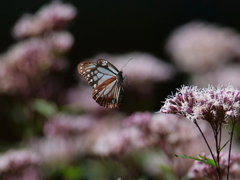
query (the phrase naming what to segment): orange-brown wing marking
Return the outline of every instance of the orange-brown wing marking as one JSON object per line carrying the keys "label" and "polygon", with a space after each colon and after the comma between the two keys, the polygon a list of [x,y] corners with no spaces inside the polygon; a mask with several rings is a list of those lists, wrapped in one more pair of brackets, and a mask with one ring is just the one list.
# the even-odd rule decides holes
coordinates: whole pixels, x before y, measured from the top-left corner
{"label": "orange-brown wing marking", "polygon": [[84,77],[91,86],[91,87],[95,89],[96,87],[108,79],[112,77],[117,75],[119,71],[110,63],[108,61],[101,59],[96,62],[92,62],[86,61],[79,63],[77,68],[79,73],[80,74]]}
{"label": "orange-brown wing marking", "polygon": [[92,96],[93,98],[98,104],[107,108],[115,108],[115,107],[119,108],[119,105],[120,95],[122,87],[117,85],[116,77],[112,77],[102,83],[94,89]]}

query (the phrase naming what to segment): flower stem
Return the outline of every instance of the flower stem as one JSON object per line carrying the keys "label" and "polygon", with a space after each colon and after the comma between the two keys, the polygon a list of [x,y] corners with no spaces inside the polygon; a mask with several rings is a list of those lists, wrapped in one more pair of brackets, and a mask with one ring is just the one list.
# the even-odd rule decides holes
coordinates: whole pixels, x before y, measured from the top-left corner
{"label": "flower stem", "polygon": [[211,149],[203,133],[198,124],[196,120],[193,121],[199,130],[207,145],[209,150],[216,165],[217,165],[215,158]]}
{"label": "flower stem", "polygon": [[219,137],[219,132],[221,132],[221,130],[217,131],[216,130],[215,132],[213,128],[214,133],[215,143],[216,141],[216,146],[217,160],[217,164],[216,169],[218,173],[219,179],[221,180],[220,164],[220,155],[219,148],[220,150],[219,146],[220,142],[217,141],[221,139],[217,137]]}
{"label": "flower stem", "polygon": [[234,129],[236,122],[237,122],[235,118],[234,120],[232,117],[232,131],[230,133],[230,143],[229,148],[228,163],[228,167],[227,176],[227,180],[229,179],[229,174],[230,162],[231,150],[233,137]]}

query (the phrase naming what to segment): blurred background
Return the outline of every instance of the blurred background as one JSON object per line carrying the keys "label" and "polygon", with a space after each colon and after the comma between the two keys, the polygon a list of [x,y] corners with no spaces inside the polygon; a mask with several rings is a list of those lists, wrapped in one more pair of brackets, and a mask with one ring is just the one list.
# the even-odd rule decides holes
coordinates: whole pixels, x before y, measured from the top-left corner
{"label": "blurred background", "polygon": [[[230,83],[240,89],[240,22],[240,1],[207,1],[203,0],[189,1],[125,1],[80,1],[74,0],[70,1],[24,0],[19,0],[0,1],[0,23],[2,24],[0,32],[0,150],[0,178],[8,180],[30,179],[35,180],[119,179],[130,179],[145,180],[166,179],[170,180],[185,179],[204,179],[204,168],[190,160],[176,158],[173,154],[197,156],[199,154],[209,154],[193,123],[183,118],[171,115],[157,114],[167,96],[173,93],[184,84],[205,87],[209,84],[218,85],[226,85]],[[83,61],[97,61],[101,57],[112,63],[120,70],[129,59],[134,58],[123,68],[123,74],[127,75],[130,88],[123,84],[124,90],[122,107],[118,109],[107,109],[100,106],[92,99],[92,89],[77,72],[77,64]],[[240,156],[239,149],[240,126],[236,130],[232,163],[237,165],[232,168],[232,179],[239,179]],[[213,136],[206,122],[200,122],[202,129],[213,145],[211,140]],[[227,127],[223,136],[223,143],[228,140]]]}

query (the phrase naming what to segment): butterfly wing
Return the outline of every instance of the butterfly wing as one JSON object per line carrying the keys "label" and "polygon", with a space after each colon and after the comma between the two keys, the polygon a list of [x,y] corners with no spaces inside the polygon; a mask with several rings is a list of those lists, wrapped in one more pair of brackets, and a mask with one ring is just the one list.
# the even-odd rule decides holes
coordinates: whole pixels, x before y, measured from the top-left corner
{"label": "butterfly wing", "polygon": [[119,108],[120,104],[121,106],[123,88],[122,88],[121,84],[122,83],[117,81],[116,77],[112,77],[102,83],[96,88],[94,90],[92,96],[93,98],[98,104],[107,108],[115,108],[115,107]]}
{"label": "butterfly wing", "polygon": [[109,62],[103,59],[98,59],[97,63],[93,62],[87,62],[89,61],[81,62],[78,66],[78,71],[87,81],[90,85],[94,88],[92,96],[93,98],[98,104],[107,108],[115,108],[115,107],[119,108],[120,103],[121,105],[122,95],[123,89],[121,85],[122,82],[118,80],[117,76],[118,76],[119,72],[117,68]]}
{"label": "butterfly wing", "polygon": [[112,77],[117,75],[119,72],[115,66],[103,59],[100,59],[96,62],[98,63],[86,61],[79,63],[78,68],[78,72],[87,80],[88,84],[90,84],[92,88],[95,88],[102,83],[108,79]]}

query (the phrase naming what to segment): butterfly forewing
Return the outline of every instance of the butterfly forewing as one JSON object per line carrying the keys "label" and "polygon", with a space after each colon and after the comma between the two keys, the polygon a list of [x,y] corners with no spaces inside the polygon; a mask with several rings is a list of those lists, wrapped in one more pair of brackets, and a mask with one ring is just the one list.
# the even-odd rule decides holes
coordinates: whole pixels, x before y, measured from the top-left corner
{"label": "butterfly forewing", "polygon": [[113,108],[118,107],[118,109],[121,102],[121,97],[123,90],[122,85],[121,87],[122,79],[122,72],[120,71],[113,65],[109,62],[103,59],[98,59],[97,63],[93,62],[87,62],[89,61],[81,62],[78,66],[78,71],[87,81],[90,85],[94,88],[92,96],[95,101],[102,106],[106,107],[107,108]]}
{"label": "butterfly forewing", "polygon": [[78,71],[87,81],[91,86],[91,87],[95,88],[103,82],[108,79],[112,77],[117,75],[119,71],[118,72],[117,68],[110,63],[105,60],[101,59],[100,58],[97,62],[97,63],[88,61],[82,62],[78,65]]}

